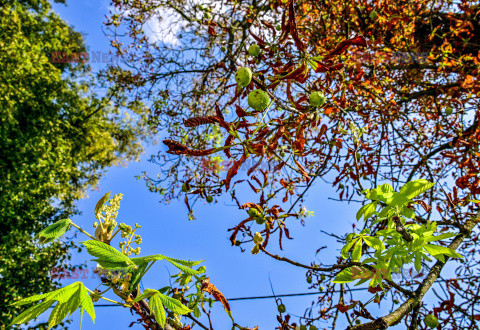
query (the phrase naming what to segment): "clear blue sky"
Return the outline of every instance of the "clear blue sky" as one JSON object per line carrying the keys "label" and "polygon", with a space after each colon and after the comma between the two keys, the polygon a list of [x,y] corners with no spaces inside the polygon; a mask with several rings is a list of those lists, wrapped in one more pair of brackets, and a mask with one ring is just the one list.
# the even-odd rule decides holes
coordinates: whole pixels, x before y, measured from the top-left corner
{"label": "clear blue sky", "polygon": [[[196,209],[197,220],[188,222],[186,206],[181,202],[175,201],[168,205],[159,203],[159,196],[149,192],[142,180],[136,180],[135,176],[146,170],[153,175],[159,169],[147,161],[150,155],[164,145],[148,146],[145,154],[139,163],[131,163],[124,167],[111,168],[100,183],[98,190],[89,192],[88,197],[77,203],[83,215],[74,217],[73,221],[92,230],[93,210],[96,202],[107,191],[125,194],[118,220],[132,225],[136,222],[143,224],[140,233],[143,238],[142,255],[159,253],[178,258],[196,260],[203,259],[211,280],[224,294],[227,298],[268,295],[272,294],[269,281],[269,277],[276,294],[309,292],[304,270],[279,262],[260,254],[241,253],[239,249],[230,246],[227,230],[245,216],[234,207],[228,206],[232,201],[225,199],[214,205],[202,205]],[[348,206],[327,199],[335,194],[325,185],[319,183],[309,192],[306,204],[308,209],[314,211],[315,216],[307,219],[305,228],[295,224],[290,228],[295,240],[285,242],[285,255],[305,263],[315,260],[315,250],[324,244],[330,247],[328,254],[319,254],[323,262],[333,261],[340,251],[334,240],[321,233],[319,229],[339,233],[351,230],[357,205]],[[108,51],[109,44],[102,31],[102,24],[107,11],[107,1],[85,0],[81,1],[68,1],[67,6],[55,4],[54,9],[78,31],[83,32],[90,51]],[[231,302],[232,312],[239,324],[252,327],[257,325],[262,329],[273,329],[276,325],[276,306],[273,299]],[[127,326],[136,319],[129,312],[119,307],[96,308],[97,319],[94,327],[88,316],[84,318],[83,329],[132,329]],[[168,285],[169,275],[166,267],[159,263],[143,282],[144,288],[158,288]],[[302,315],[315,296],[283,298],[289,314]],[[212,313],[215,329],[229,329],[231,324],[222,307],[218,304]],[[84,252],[74,257],[74,261],[81,263],[89,258]],[[88,279],[84,282],[91,290],[98,284],[97,280]],[[73,330],[79,328],[78,311],[74,316]],[[91,64],[94,70],[105,64]],[[88,262],[89,269],[96,265],[92,262]],[[316,324],[320,328],[326,325]]]}

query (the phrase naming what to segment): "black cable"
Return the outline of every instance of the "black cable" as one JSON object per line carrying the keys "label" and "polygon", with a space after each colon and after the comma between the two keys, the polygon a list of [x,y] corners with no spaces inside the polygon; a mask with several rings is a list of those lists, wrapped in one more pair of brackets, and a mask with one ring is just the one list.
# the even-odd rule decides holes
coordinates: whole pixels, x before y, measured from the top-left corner
{"label": "black cable", "polygon": [[[280,294],[274,295],[257,296],[245,297],[227,298],[227,301],[231,301],[252,300],[267,299],[283,297],[307,296],[310,295],[319,295],[325,292],[305,292],[303,293]],[[95,304],[94,307],[121,307],[121,305],[115,304]],[[356,291],[369,290],[368,286],[363,288],[351,288],[347,290],[348,292],[352,291]],[[435,282],[445,282],[449,280],[447,279],[445,280],[438,280]],[[334,290],[333,293],[341,292],[339,290]],[[468,277],[464,278],[458,278],[461,280],[470,278]]]}

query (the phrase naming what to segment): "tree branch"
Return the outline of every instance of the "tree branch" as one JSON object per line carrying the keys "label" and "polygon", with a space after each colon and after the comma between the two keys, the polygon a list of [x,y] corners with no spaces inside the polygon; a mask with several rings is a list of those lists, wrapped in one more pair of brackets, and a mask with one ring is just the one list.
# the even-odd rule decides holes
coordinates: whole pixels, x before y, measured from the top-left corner
{"label": "tree branch", "polygon": [[[416,290],[413,297],[404,302],[401,306],[391,313],[374,321],[347,328],[353,330],[364,330],[389,328],[389,326],[398,324],[412,309],[419,305],[425,295],[435,282],[440,275],[441,271],[450,257],[445,257],[445,262],[437,261],[425,279]],[[464,227],[465,231],[459,234],[451,243],[448,247],[451,249],[456,250],[467,236],[469,235],[478,222],[477,219],[467,220]]]}

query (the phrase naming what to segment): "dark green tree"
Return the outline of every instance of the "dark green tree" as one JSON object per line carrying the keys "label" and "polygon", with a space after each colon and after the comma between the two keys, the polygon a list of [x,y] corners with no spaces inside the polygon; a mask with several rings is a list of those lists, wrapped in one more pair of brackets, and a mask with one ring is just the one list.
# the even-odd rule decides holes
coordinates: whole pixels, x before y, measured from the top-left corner
{"label": "dark green tree", "polygon": [[[69,262],[68,248],[73,245],[70,240],[40,246],[34,238],[35,234],[53,221],[77,213],[74,202],[83,196],[88,188],[94,186],[105,169],[122,161],[135,159],[142,150],[140,142],[151,132],[145,122],[145,107],[139,102],[128,102],[121,90],[102,89],[101,97],[94,92],[94,88],[102,88],[105,82],[95,80],[89,73],[88,63],[52,63],[52,51],[68,54],[86,52],[83,37],[52,11],[50,2],[46,0],[33,1],[7,1],[0,5],[0,183],[0,293],[0,325],[8,325],[20,309],[9,304],[22,298],[54,289],[59,285],[49,277],[52,267],[72,268]],[[122,106],[111,106],[109,100],[114,97],[125,100]],[[46,328],[45,324],[38,324],[35,328]]]}

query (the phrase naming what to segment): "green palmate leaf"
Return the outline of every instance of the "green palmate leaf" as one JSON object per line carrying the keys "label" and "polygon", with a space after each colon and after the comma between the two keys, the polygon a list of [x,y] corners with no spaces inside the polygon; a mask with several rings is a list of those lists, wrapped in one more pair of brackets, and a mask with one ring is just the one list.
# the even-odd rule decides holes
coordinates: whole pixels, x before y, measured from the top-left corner
{"label": "green palmate leaf", "polygon": [[81,283],[79,282],[75,282],[65,287],[49,293],[45,300],[46,301],[59,301],[57,302],[63,303],[69,300],[71,296],[75,293],[78,288],[78,283]]}
{"label": "green palmate leaf", "polygon": [[388,200],[389,199],[393,196],[394,190],[392,186],[390,184],[386,183],[386,184],[381,185],[376,188],[378,198],[384,201]]}
{"label": "green palmate leaf", "polygon": [[22,305],[44,299],[44,301],[24,311],[13,320],[13,324],[22,324],[37,317],[48,309],[56,300],[57,304],[53,309],[48,320],[49,328],[56,326],[64,320],[69,313],[71,315],[79,306],[82,316],[85,309],[94,322],[95,318],[95,314],[93,304],[87,290],[81,282],[75,282],[61,289],[45,294],[30,297],[19,301],[11,305]]}
{"label": "green palmate leaf", "polygon": [[395,210],[394,208],[390,206],[386,206],[380,211],[379,216],[381,218],[389,217],[394,215],[395,214]]}
{"label": "green palmate leaf", "polygon": [[60,237],[70,228],[71,223],[70,219],[64,219],[58,221],[47,227],[38,233],[36,236],[42,244],[48,243],[51,242]]}
{"label": "green palmate leaf", "polygon": [[205,260],[195,261],[189,261],[173,258],[169,257],[165,257],[166,260],[175,262],[176,263],[180,264],[184,266],[191,267],[195,266],[203,262]]}
{"label": "green palmate leaf", "polygon": [[95,215],[97,215],[99,214],[102,207],[103,206],[110,196],[111,192],[107,192],[97,203],[94,210]]}
{"label": "green palmate leaf", "polygon": [[408,182],[400,189],[400,193],[410,199],[411,199],[425,192],[430,189],[434,186],[434,183],[427,181],[429,180],[422,179],[418,179],[420,180],[416,180]]}
{"label": "green palmate leaf", "polygon": [[95,319],[96,315],[95,316],[94,306],[91,298],[83,284],[81,284],[80,287],[80,295],[79,299],[80,299],[81,312],[83,313],[84,310],[88,313],[94,323]]}
{"label": "green palmate leaf", "polygon": [[[437,245],[429,244],[425,244],[424,248],[429,254],[435,257],[442,255],[443,256],[444,255],[455,258],[462,258],[464,257],[452,249],[445,247]],[[439,257],[442,258],[443,260],[443,257]]]}
{"label": "green palmate leaf", "polygon": [[100,241],[92,240],[88,240],[81,243],[87,248],[87,252],[91,255],[101,260],[105,260],[106,262],[119,263],[125,263],[128,265],[133,265],[134,263],[128,257],[109,245],[104,243]]}
{"label": "green palmate leaf", "polygon": [[174,313],[178,314],[183,315],[190,313],[192,310],[183,305],[180,301],[167,296],[160,293],[158,293],[158,297],[162,302],[164,306]]}
{"label": "green palmate leaf", "polygon": [[390,207],[394,208],[398,208],[402,209],[405,206],[410,202],[411,202],[411,199],[400,193],[395,192],[392,197],[387,203]]}
{"label": "green palmate leaf", "polygon": [[402,215],[408,218],[413,219],[415,218],[415,212],[411,209],[407,207],[403,207],[400,213]]}
{"label": "green palmate leaf", "polygon": [[57,325],[62,322],[62,321],[67,315],[69,311],[68,304],[69,303],[57,303],[57,304],[53,309],[51,313],[48,321],[48,325],[49,329]]}
{"label": "green palmate leaf", "polygon": [[45,294],[36,295],[29,297],[25,298],[16,302],[11,304],[13,306],[20,306],[31,303],[36,301],[41,300],[50,295],[52,293],[47,293]]}
{"label": "green palmate leaf", "polygon": [[376,250],[384,250],[385,248],[384,244],[379,238],[375,237],[367,236],[363,236],[363,239],[367,245],[375,249]]}
{"label": "green palmate leaf", "polygon": [[425,240],[427,242],[437,241],[453,237],[457,235],[456,233],[452,233],[448,232],[450,233],[446,233],[436,236],[434,236],[426,237]]}
{"label": "green palmate leaf", "polygon": [[167,260],[173,265],[179,269],[186,274],[191,275],[198,275],[203,273],[203,271],[201,271],[195,270],[177,263],[170,259],[165,259]]}
{"label": "green palmate leaf", "polygon": [[348,283],[353,281],[354,280],[351,267],[348,267],[341,271],[332,281],[334,283]]}
{"label": "green palmate leaf", "polygon": [[165,311],[161,300],[159,296],[161,294],[160,293],[152,295],[149,299],[149,305],[153,312],[156,322],[163,328],[164,328],[166,319]]}
{"label": "green palmate leaf", "polygon": [[360,261],[362,253],[363,240],[361,239],[357,239],[359,240],[355,243],[352,254],[352,261],[356,262]]}
{"label": "green palmate leaf", "polygon": [[420,253],[416,253],[415,256],[415,268],[418,273],[421,269],[421,266],[422,254]]}
{"label": "green palmate leaf", "polygon": [[131,262],[132,261],[137,265],[142,265],[149,262],[154,261],[167,260],[167,261],[182,265],[188,267],[192,267],[197,265],[204,261],[203,260],[199,261],[188,261],[169,257],[159,254],[155,255],[147,256],[143,257],[139,257],[131,258]]}
{"label": "green palmate leaf", "polygon": [[132,292],[139,284],[144,274],[143,274],[148,264],[146,263],[140,266],[132,272],[132,277],[131,277],[129,290],[127,294],[128,297]]}
{"label": "green palmate leaf", "polygon": [[[426,239],[417,237],[417,238],[414,239],[412,243],[412,250],[417,250],[425,244],[425,240]],[[417,236],[413,233],[412,232],[412,237],[413,235]]]}
{"label": "green palmate leaf", "polygon": [[365,196],[366,198],[374,201],[378,199],[377,189],[368,189],[363,191],[365,194]]}
{"label": "green palmate leaf", "polygon": [[116,262],[112,262],[108,260],[98,259],[93,259],[92,261],[96,262],[101,266],[104,268],[112,270],[119,270],[132,271],[135,269],[136,265],[132,264],[130,264],[126,261]]}
{"label": "green palmate leaf", "polygon": [[26,323],[36,318],[41,314],[47,310],[54,302],[55,301],[48,301],[35,305],[29,308],[16,317],[15,318],[12,323],[13,324],[21,324]]}
{"label": "green palmate leaf", "polygon": [[159,293],[157,290],[149,289],[145,289],[143,293],[135,298],[133,302],[135,303],[143,299],[149,298],[153,295]]}
{"label": "green palmate leaf", "polygon": [[349,242],[342,248],[341,253],[341,254],[344,259],[348,259],[348,253],[353,246],[356,242],[359,239],[353,239]]}
{"label": "green palmate leaf", "polygon": [[363,215],[364,219],[364,220],[368,220],[375,212],[377,206],[377,202],[372,202],[361,207],[359,211],[358,211],[356,215],[356,219],[359,220],[362,218]]}
{"label": "green palmate leaf", "polygon": [[138,266],[148,264],[149,262],[156,261],[164,260],[166,257],[160,254],[158,254],[156,255],[147,256],[143,257],[138,257],[130,258],[130,260]]}
{"label": "green palmate leaf", "polygon": [[70,317],[74,311],[79,307],[81,302],[80,299],[81,293],[80,295],[80,290],[77,290],[70,298],[66,303],[69,314]]}

